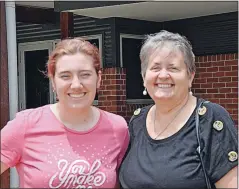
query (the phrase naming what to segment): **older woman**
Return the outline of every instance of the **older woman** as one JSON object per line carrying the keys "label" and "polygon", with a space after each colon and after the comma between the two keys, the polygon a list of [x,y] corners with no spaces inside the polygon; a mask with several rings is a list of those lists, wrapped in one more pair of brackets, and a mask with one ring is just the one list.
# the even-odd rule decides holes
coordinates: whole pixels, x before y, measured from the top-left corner
{"label": "older woman", "polygon": [[195,60],[191,45],[187,39],[183,36],[165,31],[162,31],[154,35],[149,35],[142,47],[140,54],[142,74],[145,88],[144,95],[148,92],[155,104],[136,110],[130,122],[129,126],[131,141],[127,154],[122,164],[120,171],[120,183],[123,188],[202,188],[208,187],[227,188],[236,188],[237,184],[237,154],[238,150],[237,143],[237,132],[234,124],[228,112],[218,104],[206,102],[202,99],[194,97],[190,91],[195,73]]}
{"label": "older woman", "polygon": [[78,38],[74,39],[67,39],[60,42],[50,56],[48,63],[48,74],[58,98],[59,102],[32,109],[22,111],[18,113],[15,119],[9,122],[1,131],[1,173],[10,167],[16,166],[18,172],[20,177],[20,188],[113,188],[118,186],[118,169],[127,148],[129,140],[127,124],[125,120],[120,116],[104,111],[92,106],[96,91],[99,87],[101,81],[100,58],[98,49],[88,42]]}

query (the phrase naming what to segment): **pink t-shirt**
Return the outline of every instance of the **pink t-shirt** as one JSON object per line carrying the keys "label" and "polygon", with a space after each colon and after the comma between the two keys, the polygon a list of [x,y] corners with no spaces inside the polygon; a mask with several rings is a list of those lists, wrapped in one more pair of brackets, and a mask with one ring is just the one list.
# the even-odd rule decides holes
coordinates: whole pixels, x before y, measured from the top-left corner
{"label": "pink t-shirt", "polygon": [[120,116],[100,110],[100,118],[97,124],[91,130],[84,132],[80,132],[69,129],[59,122],[51,110],[49,104],[40,108],[25,110],[16,114],[16,118],[8,123],[1,131],[1,161],[11,167],[16,166],[20,179],[20,188],[114,188],[118,182],[117,173],[120,164],[128,146],[129,140],[128,130],[126,121]]}

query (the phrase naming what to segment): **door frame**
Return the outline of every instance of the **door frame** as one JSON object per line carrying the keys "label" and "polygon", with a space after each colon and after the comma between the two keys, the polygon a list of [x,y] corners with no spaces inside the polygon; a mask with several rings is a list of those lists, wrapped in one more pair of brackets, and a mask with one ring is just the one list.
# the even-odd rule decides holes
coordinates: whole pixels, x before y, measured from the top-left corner
{"label": "door frame", "polygon": [[[56,43],[60,41],[60,40],[56,39],[58,40],[37,41],[32,42],[20,43],[18,45],[18,65],[19,71],[18,69],[18,74],[19,80],[18,78],[19,84],[19,110],[27,109],[26,108],[26,93],[25,88],[26,90],[25,83],[25,52],[27,51],[48,50],[49,55],[53,50],[55,47]],[[50,99],[50,103],[54,103],[56,101],[56,97],[54,93],[53,94],[52,85],[50,81],[49,82],[49,89]]]}

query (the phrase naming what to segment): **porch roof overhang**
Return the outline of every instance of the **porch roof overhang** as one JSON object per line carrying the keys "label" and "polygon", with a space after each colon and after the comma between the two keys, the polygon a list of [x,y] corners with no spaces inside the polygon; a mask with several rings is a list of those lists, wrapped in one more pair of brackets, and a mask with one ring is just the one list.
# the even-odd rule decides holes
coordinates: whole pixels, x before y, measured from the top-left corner
{"label": "porch roof overhang", "polygon": [[174,20],[189,18],[204,16],[219,14],[238,11],[238,1],[174,1],[144,1],[120,2],[109,1],[107,3],[100,1],[87,2],[83,1],[72,2],[54,1],[54,9],[57,11],[62,11],[73,12],[74,14],[91,17],[98,18],[102,18],[117,17],[133,19],[152,21],[160,22]]}

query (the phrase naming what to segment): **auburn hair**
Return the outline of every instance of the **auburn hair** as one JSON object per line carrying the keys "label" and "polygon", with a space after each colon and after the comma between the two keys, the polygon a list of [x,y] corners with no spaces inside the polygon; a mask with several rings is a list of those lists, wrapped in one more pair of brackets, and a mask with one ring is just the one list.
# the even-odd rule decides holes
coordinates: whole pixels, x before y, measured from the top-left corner
{"label": "auburn hair", "polygon": [[56,66],[57,60],[61,57],[65,55],[73,55],[78,53],[82,53],[92,57],[94,66],[97,74],[100,69],[100,57],[98,48],[94,45],[82,38],[73,38],[71,39],[65,39],[61,41],[57,44],[55,49],[52,52],[49,57],[47,64],[47,74],[49,78],[53,78],[55,75]]}

